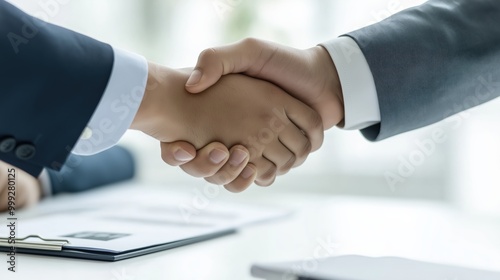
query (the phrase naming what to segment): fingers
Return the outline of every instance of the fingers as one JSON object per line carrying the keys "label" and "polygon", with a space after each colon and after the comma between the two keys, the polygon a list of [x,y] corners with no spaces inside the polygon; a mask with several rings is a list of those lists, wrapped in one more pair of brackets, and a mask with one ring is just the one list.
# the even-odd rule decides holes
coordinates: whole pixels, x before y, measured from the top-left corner
{"label": "fingers", "polygon": [[311,143],[311,151],[315,151],[319,149],[323,142],[324,133],[322,120],[319,114],[315,111],[297,100],[294,100],[288,108],[286,108],[286,114],[289,119],[299,128],[303,131]]}
{"label": "fingers", "polygon": [[224,164],[227,161],[229,153],[227,149],[223,144],[216,142],[208,144],[208,145],[196,152],[195,148],[189,143],[182,141],[177,141],[179,142],[167,143],[161,142],[162,159],[168,164],[174,166],[180,165],[183,170],[190,175],[196,177],[204,177],[211,176],[219,170]]}
{"label": "fingers", "polygon": [[229,156],[229,152],[227,148],[222,144],[217,142],[213,142],[204,147],[197,152],[197,156],[192,160],[180,166],[182,170],[191,175],[195,177],[209,177],[214,175],[228,160]]}
{"label": "fingers", "polygon": [[255,181],[257,174],[257,168],[251,163],[249,163],[243,170],[239,176],[236,179],[229,183],[223,186],[227,189],[227,190],[235,193],[244,191],[246,189]]}
{"label": "fingers", "polygon": [[[287,173],[295,164],[296,158],[295,154],[286,147],[277,139],[266,146],[266,148],[263,153],[263,156],[274,164],[276,167],[277,174],[280,175]],[[302,135],[303,139],[306,137]]]}
{"label": "fingers", "polygon": [[273,54],[275,48],[268,42],[251,38],[248,38],[233,44],[225,46],[212,48],[204,50],[199,56],[197,64],[186,84],[186,90],[192,93],[198,93],[208,88],[217,82],[221,76],[231,73],[238,73],[245,72],[253,68],[260,70]]}
{"label": "fingers", "polygon": [[[241,192],[250,186],[256,178],[257,174],[257,168],[252,164],[248,164],[249,158],[249,152],[244,146],[236,145],[228,152],[226,147],[223,144],[215,142],[208,145],[201,149],[197,152],[191,144],[181,141],[170,143],[161,143],[162,157],[165,162],[173,166],[180,165],[185,172],[196,177],[204,177],[208,182],[219,185],[223,185],[228,190],[232,192]],[[194,154],[197,156],[189,159]]]}
{"label": "fingers", "polygon": [[269,186],[274,182],[276,177],[277,169],[276,165],[272,162],[264,157],[260,157],[252,162],[257,168],[257,176],[255,180],[255,183],[260,186]]}
{"label": "fingers", "polygon": [[[257,184],[263,186],[271,184],[273,182],[276,175],[282,175],[287,173],[290,169],[303,163],[311,151],[312,143],[302,131],[302,130],[286,119],[285,125],[279,127],[280,132],[277,139],[267,144],[263,152],[263,157],[267,160],[260,162],[255,161],[257,167],[264,163],[264,167],[259,169],[258,172]],[[321,133],[321,135],[317,135],[322,141],[322,135],[323,130],[316,131],[312,128],[310,134]],[[275,167],[271,167],[268,162],[272,163]],[[284,122],[286,117],[283,117]],[[303,121],[301,117],[300,121]]]}
{"label": "fingers", "polygon": [[295,157],[295,161],[291,167],[295,167],[299,166],[304,163],[311,151],[312,147],[311,142],[304,134],[300,129],[293,125],[288,125],[279,135],[279,141],[285,146],[293,153]]}
{"label": "fingers", "polygon": [[194,146],[187,142],[181,141],[176,142],[168,143],[161,142],[161,155],[164,162],[172,166],[178,166],[186,163],[192,160],[196,155],[196,150]]}
{"label": "fingers", "polygon": [[214,175],[204,178],[209,182],[218,185],[225,185],[230,183],[236,179],[240,174],[243,170],[247,164],[249,160],[249,152],[245,147],[240,145],[236,145],[230,149],[230,155],[228,160],[220,170],[218,170]]}

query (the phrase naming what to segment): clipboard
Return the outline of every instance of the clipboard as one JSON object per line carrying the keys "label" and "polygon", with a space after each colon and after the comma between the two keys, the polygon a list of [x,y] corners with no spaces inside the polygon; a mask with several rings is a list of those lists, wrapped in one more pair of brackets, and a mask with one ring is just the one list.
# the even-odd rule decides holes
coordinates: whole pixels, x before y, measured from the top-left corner
{"label": "clipboard", "polygon": [[[61,257],[82,259],[113,262],[158,252],[175,248],[224,236],[235,233],[237,231],[233,229],[214,233],[201,236],[158,245],[120,252],[115,253],[96,250],[74,249],[65,248],[64,245],[70,244],[68,240],[60,239],[45,239],[37,235],[30,235],[26,237],[14,239],[16,243],[15,253],[31,254],[57,257]],[[0,252],[9,252],[12,244],[9,244],[7,238],[0,238]],[[27,240],[35,238],[41,240],[37,242]]]}
{"label": "clipboard", "polygon": [[[288,209],[241,203],[233,203],[221,200],[216,201],[201,210],[192,211],[193,193],[182,193],[157,187],[133,185],[129,187],[112,187],[91,191],[81,194],[47,199],[38,205],[18,214],[17,221],[18,225],[15,238],[15,253],[74,258],[112,262],[175,248],[232,234],[243,227],[253,224],[284,217],[291,213]],[[0,227],[0,252],[10,252],[13,244],[9,243],[7,227]],[[4,218],[0,214],[0,222]]]}

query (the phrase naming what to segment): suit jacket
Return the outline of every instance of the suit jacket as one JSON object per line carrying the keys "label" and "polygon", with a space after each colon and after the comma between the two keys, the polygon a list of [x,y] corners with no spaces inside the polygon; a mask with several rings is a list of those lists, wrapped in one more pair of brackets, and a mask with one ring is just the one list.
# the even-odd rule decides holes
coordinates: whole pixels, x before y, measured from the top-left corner
{"label": "suit jacket", "polygon": [[129,151],[119,146],[115,146],[98,154],[91,156],[82,156],[70,155],[66,163],[60,171],[48,170],[53,194],[68,192],[70,193],[83,191],[109,184],[115,183],[133,178],[135,173],[135,166],[134,159]]}
{"label": "suit jacket", "polygon": [[380,140],[401,133],[431,124],[461,111],[488,101],[500,95],[500,0],[431,0],[422,5],[398,13],[381,22],[347,34],[357,42],[366,58],[374,78],[380,107],[381,123],[362,130],[365,137],[371,140]]}
{"label": "suit jacket", "polygon": [[36,177],[44,167],[60,169],[90,119],[104,92],[112,70],[114,56],[111,46],[74,32],[39,20],[26,14],[5,1],[0,1],[0,159],[24,170]]}

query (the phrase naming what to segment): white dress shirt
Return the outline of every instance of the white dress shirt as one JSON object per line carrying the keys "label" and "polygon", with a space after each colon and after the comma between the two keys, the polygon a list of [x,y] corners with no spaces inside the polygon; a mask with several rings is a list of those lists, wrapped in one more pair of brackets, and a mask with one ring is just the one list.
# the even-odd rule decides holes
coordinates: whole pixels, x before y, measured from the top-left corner
{"label": "white dress shirt", "polygon": [[107,87],[92,117],[75,147],[73,148],[72,153],[80,155],[90,155],[98,153],[111,147],[117,143],[130,126],[135,116],[143,98],[146,86],[148,74],[148,65],[146,59],[139,55],[116,48],[113,48],[114,54],[114,63]]}
{"label": "white dress shirt", "polygon": [[365,128],[375,124],[380,123],[381,118],[377,94],[373,76],[366,59],[355,41],[349,37],[340,37],[321,44],[329,53],[336,67],[339,77],[343,94],[344,102],[344,125],[343,129],[352,130],[357,130]]}
{"label": "white dress shirt", "polygon": [[[114,146],[120,139],[130,126],[135,116],[140,105],[145,92],[148,75],[148,65],[146,59],[139,55],[113,47],[114,57],[114,62],[111,74],[105,91],[92,117],[77,143],[71,152],[78,155],[93,155]],[[50,178],[45,168],[38,178],[42,189],[43,196],[51,195],[52,189]]]}

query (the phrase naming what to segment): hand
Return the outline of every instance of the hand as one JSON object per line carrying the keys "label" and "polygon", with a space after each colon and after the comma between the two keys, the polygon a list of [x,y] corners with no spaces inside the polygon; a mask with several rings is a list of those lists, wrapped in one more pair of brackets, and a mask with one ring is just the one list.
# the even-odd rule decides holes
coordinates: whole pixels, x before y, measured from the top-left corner
{"label": "hand", "polygon": [[32,205],[39,201],[42,193],[41,186],[38,180],[27,173],[19,169],[0,161],[0,212],[8,210],[8,198],[9,194],[8,185],[9,173],[13,174],[9,170],[15,169],[15,183],[16,188],[15,193],[15,205],[16,209]]}
{"label": "hand", "polygon": [[[208,49],[201,53],[196,67],[186,85],[186,89],[192,93],[198,93],[211,86],[219,80],[222,75],[240,72],[250,76],[270,81],[276,84],[317,111],[322,117],[324,128],[327,129],[342,122],[344,116],[343,99],[342,92],[337,72],[334,64],[326,50],[319,46],[305,50],[300,50],[256,39],[246,39],[235,44],[223,47]],[[207,158],[208,150],[196,155],[192,146],[185,142],[175,142],[163,145],[163,149],[169,154],[180,149],[190,150],[194,160],[179,161],[170,156],[168,163],[178,165],[190,174],[195,174],[209,166],[210,162]],[[218,175],[217,166],[211,164],[210,174]],[[222,146],[219,142],[211,144]]]}
{"label": "hand", "polygon": [[305,50],[301,50],[257,39],[249,38],[232,45],[208,49],[200,54],[197,65],[186,85],[186,89],[192,93],[198,93],[211,86],[219,80],[221,76],[231,73],[243,73],[249,76],[269,81],[281,87],[287,92],[316,110],[322,117],[324,128],[328,129],[340,123],[344,117],[343,98],[339,78],[334,64],[328,52],[322,47],[318,46]]}
{"label": "hand", "polygon": [[[190,95],[183,89],[190,73],[158,67],[156,71],[151,71],[155,66],[150,64],[150,72],[157,79],[150,79],[145,95],[131,127],[142,131],[163,142],[182,140],[192,143],[195,148],[199,149],[211,142],[219,141],[227,147],[242,145],[247,147],[250,155],[248,161],[255,166],[254,175],[257,184],[265,186],[269,185],[274,181],[276,174],[285,174],[291,167],[303,163],[310,151],[320,147],[323,137],[323,129],[320,117],[315,111],[288,95],[276,86],[260,80],[256,80],[242,75],[228,75],[208,90],[206,94],[198,95]],[[210,177],[214,183],[228,178]],[[227,188],[233,191],[242,191],[229,185]],[[162,143],[162,153],[166,155],[164,148]],[[219,164],[226,164],[227,158]]]}
{"label": "hand", "polygon": [[[235,145],[229,151],[226,146],[221,143],[215,142],[211,143],[197,151],[190,143],[183,141],[179,141],[171,143],[161,143],[162,149],[162,158],[168,164],[174,166],[180,166],[186,173],[196,177],[204,177],[208,182],[219,185],[225,185],[226,188],[235,192],[243,190],[253,183],[255,179],[254,175],[256,168],[252,163],[248,164],[249,158],[249,152],[243,145]],[[224,156],[222,160],[218,155],[222,153]]]}

